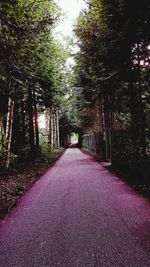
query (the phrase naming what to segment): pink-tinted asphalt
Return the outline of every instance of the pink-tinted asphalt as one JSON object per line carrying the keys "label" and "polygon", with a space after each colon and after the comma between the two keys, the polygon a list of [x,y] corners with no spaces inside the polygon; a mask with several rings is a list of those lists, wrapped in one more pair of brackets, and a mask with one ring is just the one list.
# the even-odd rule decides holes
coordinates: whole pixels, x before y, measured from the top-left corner
{"label": "pink-tinted asphalt", "polygon": [[69,148],[52,169],[45,174],[22,199],[15,212],[5,219],[1,225],[0,232],[0,267],[102,267],[150,267],[150,203],[140,196],[136,194],[118,178],[114,176],[89,156],[82,153],[79,149],[73,148]]}

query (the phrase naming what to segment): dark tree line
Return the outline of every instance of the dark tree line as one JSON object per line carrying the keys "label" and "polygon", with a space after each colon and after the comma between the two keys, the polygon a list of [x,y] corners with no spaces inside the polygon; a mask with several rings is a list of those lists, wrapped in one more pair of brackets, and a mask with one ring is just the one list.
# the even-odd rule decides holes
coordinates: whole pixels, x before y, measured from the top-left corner
{"label": "dark tree line", "polygon": [[[89,0],[87,9],[79,16],[75,31],[79,41],[80,51],[76,58],[78,66],[76,73],[80,81],[76,81],[76,85],[80,86],[84,94],[84,98],[87,102],[87,119],[82,131],[86,134],[83,137],[83,144],[91,149],[93,146],[96,154],[103,160],[107,160],[111,159],[113,165],[126,171],[148,177],[149,168],[150,146],[150,92],[149,85],[150,63],[150,25],[149,21],[150,13],[150,4],[148,0],[139,1],[119,0]],[[99,118],[95,116],[98,112],[100,116]]]}

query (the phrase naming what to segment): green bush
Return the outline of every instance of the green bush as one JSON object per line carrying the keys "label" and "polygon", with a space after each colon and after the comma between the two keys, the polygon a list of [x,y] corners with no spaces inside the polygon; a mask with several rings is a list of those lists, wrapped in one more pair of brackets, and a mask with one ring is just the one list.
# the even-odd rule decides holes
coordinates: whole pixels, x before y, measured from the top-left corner
{"label": "green bush", "polygon": [[1,146],[1,143],[0,145],[0,166],[2,169],[5,165],[6,153],[6,149]]}
{"label": "green bush", "polygon": [[[3,147],[0,143],[0,167],[1,169],[5,168],[7,153],[7,149],[6,151],[5,147]],[[11,152],[10,159],[10,165],[15,165],[16,161],[18,158],[18,156],[16,154],[12,153]]]}

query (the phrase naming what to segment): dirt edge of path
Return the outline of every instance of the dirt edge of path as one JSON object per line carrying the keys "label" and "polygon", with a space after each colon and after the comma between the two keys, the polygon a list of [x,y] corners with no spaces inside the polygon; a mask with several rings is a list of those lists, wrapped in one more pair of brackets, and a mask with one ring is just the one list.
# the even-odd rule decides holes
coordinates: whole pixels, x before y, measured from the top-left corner
{"label": "dirt edge of path", "polygon": [[150,185],[145,183],[146,182],[138,182],[140,181],[136,180],[136,177],[131,177],[130,173],[129,175],[125,174],[119,170],[118,170],[114,168],[113,167],[110,162],[101,162],[96,155],[91,153],[91,152],[87,150],[82,148],[81,151],[86,154],[92,157],[92,159],[99,163],[105,168],[109,171],[114,175],[121,179],[123,181],[128,185],[133,188],[133,190],[137,193],[141,195],[150,201]]}
{"label": "dirt edge of path", "polygon": [[50,162],[46,162],[42,160],[41,160],[19,172],[17,172],[13,171],[12,174],[6,173],[1,173],[0,176],[0,221],[2,221],[9,213],[13,212],[21,198],[25,195],[28,190],[34,185],[36,181],[40,179],[41,176],[51,168],[52,168],[56,161],[64,154],[65,150],[65,149],[60,151],[54,159]]}

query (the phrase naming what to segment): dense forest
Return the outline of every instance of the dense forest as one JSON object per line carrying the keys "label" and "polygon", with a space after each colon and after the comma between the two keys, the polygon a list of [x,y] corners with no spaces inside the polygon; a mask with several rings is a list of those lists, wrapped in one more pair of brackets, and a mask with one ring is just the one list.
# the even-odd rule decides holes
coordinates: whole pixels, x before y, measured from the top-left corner
{"label": "dense forest", "polygon": [[130,173],[137,178],[142,178],[144,182],[148,179],[150,172],[150,90],[149,86],[150,62],[150,25],[149,21],[150,13],[150,3],[146,0],[141,1],[117,0],[110,1],[102,0],[89,0],[87,10],[81,13],[74,30],[78,38],[80,50],[76,57],[77,66],[74,71],[77,77],[76,85],[81,88],[84,105],[81,105],[81,109],[86,107],[85,117],[83,119],[82,138],[83,146],[99,157],[100,161],[111,161],[113,167],[121,170],[126,173]]}
{"label": "dense forest", "polygon": [[[42,140],[46,135],[46,142],[50,149],[61,146],[68,146],[72,132],[79,134],[79,144],[97,156],[100,161],[112,162],[112,166],[125,172],[141,177],[146,181],[150,172],[150,100],[149,77],[150,70],[149,66],[150,54],[149,26],[150,8],[149,0],[138,1],[120,0],[86,0],[87,8],[81,12],[74,27],[74,32],[77,38],[77,43],[80,49],[76,54],[71,55],[71,50],[66,48],[54,38],[53,32],[61,15],[61,10],[53,0],[43,0],[39,1],[29,0],[1,0],[0,5],[0,105],[0,167],[6,169],[15,163],[35,159],[42,152]],[[39,129],[39,114],[44,114],[46,118],[46,133]],[[69,56],[74,56],[76,65],[71,70],[66,68],[66,61]]]}
{"label": "dense forest", "polygon": [[[65,83],[67,75],[65,67],[65,63],[69,53],[54,37],[53,31],[61,15],[61,11],[54,1],[45,0],[41,1],[27,0],[28,1],[20,0],[17,1],[11,0],[0,2],[0,56],[0,148],[0,164],[1,168],[9,168],[11,164],[28,160],[34,160],[39,154],[41,149],[40,144],[40,137],[43,143],[44,133],[39,132],[39,123],[38,119],[40,114],[45,113],[47,128],[46,137],[49,148],[58,147],[61,141],[64,144],[66,137],[59,138],[59,113],[60,105],[64,100],[66,88]],[[60,117],[60,128],[66,117],[65,110],[63,110]],[[68,132],[63,133],[68,137]]]}

